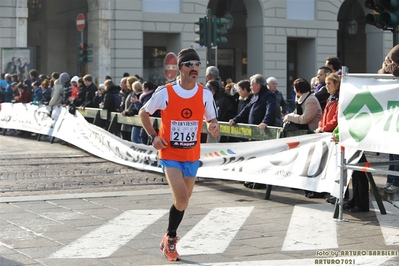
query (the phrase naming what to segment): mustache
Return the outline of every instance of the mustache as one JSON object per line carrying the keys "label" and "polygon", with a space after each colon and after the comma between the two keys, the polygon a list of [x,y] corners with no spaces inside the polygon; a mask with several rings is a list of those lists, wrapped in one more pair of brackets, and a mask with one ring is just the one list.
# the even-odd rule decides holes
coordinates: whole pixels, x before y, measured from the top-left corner
{"label": "mustache", "polygon": [[193,70],[189,72],[189,76],[190,75],[194,73],[198,75],[198,72],[195,70]]}

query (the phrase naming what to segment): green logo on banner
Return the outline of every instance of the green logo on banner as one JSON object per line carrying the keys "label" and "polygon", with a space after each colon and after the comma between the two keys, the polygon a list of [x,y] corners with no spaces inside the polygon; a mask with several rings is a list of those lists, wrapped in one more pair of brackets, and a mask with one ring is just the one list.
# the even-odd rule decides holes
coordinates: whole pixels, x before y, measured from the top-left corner
{"label": "green logo on banner", "polygon": [[[353,139],[357,142],[361,142],[367,135],[372,125],[376,125],[381,123],[385,119],[386,121],[383,130],[388,131],[393,116],[399,106],[399,101],[387,101],[387,111],[385,111],[381,104],[378,101],[371,93],[367,87],[364,90],[357,94],[355,96],[343,112],[346,120],[352,120],[349,129],[349,133]],[[370,112],[361,111],[364,107],[368,108]],[[399,131],[399,123],[396,123],[396,131]]]}

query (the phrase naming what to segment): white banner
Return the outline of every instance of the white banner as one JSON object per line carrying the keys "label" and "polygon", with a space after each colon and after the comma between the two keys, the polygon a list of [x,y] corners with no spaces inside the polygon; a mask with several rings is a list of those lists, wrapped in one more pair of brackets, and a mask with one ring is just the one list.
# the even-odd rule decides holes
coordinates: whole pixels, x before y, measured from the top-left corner
{"label": "white banner", "polygon": [[339,132],[341,145],[359,150],[386,153],[399,154],[399,142],[396,141],[398,136],[399,128],[399,84],[398,80],[379,80],[372,78],[363,78],[343,76],[340,93],[339,108]]}
{"label": "white banner", "polygon": [[[253,182],[301,189],[322,192],[329,192],[335,196],[339,195],[339,166],[340,154],[338,150],[338,145],[330,141],[332,133],[322,133],[272,140],[231,143],[201,144],[201,166],[198,172],[198,176],[212,178]],[[10,128],[29,131],[57,137],[99,157],[121,164],[144,170],[162,172],[157,160],[157,151],[151,146],[125,141],[98,127],[86,122],[85,118],[78,112],[74,116],[68,113],[67,108],[57,108],[53,110],[51,119],[47,108],[26,104],[8,104],[3,104],[0,113],[0,128]],[[346,152],[348,162],[358,161],[350,157],[355,153]]]}

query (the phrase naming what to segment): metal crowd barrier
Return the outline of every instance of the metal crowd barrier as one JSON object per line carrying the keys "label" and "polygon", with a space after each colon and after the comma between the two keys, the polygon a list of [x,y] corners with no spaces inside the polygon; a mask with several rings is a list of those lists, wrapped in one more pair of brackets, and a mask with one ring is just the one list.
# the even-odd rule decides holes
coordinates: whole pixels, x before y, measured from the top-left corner
{"label": "metal crowd barrier", "polygon": [[[264,140],[275,139],[283,137],[292,137],[312,133],[311,131],[305,130],[283,131],[283,127],[276,127],[270,126],[263,130],[258,129],[256,125],[245,124],[239,123],[236,125],[231,126],[228,122],[219,122],[220,132],[222,136],[236,137],[239,138],[255,140]],[[109,120],[107,110],[92,108],[86,108],[83,110],[78,110],[84,117],[93,119],[93,124],[104,128],[110,132],[119,132],[121,124],[124,124],[138,126],[142,126],[142,125],[138,116],[123,116],[119,113],[115,112],[111,112]],[[160,122],[160,118],[151,117],[151,120],[155,129],[158,129]],[[207,133],[206,123],[203,123],[202,133]]]}

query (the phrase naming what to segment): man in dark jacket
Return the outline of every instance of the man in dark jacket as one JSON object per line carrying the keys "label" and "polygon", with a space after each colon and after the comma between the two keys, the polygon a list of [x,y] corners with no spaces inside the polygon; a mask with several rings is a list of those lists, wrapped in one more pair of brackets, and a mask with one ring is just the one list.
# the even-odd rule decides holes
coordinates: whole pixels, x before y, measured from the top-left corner
{"label": "man in dark jacket", "polygon": [[318,83],[319,84],[315,87],[314,92],[316,97],[319,101],[322,110],[323,112],[325,105],[326,107],[327,99],[328,99],[330,95],[327,90],[326,88],[325,79],[328,74],[332,72],[330,68],[325,66],[321,66],[323,67],[320,67],[317,73]]}
{"label": "man in dark jacket", "polygon": [[96,86],[93,82],[92,76],[87,74],[83,78],[84,83],[87,89],[86,93],[85,102],[80,106],[83,107],[94,107],[94,104],[93,100],[95,96],[95,94],[98,90]]}
{"label": "man in dark jacket", "polygon": [[240,123],[248,119],[248,124],[253,124],[258,125],[259,129],[263,130],[267,128],[267,126],[275,126],[276,99],[274,93],[267,89],[266,85],[266,79],[260,74],[256,74],[250,78],[251,88],[253,95],[250,102],[239,114],[229,121],[230,125],[233,125],[237,123]]}

